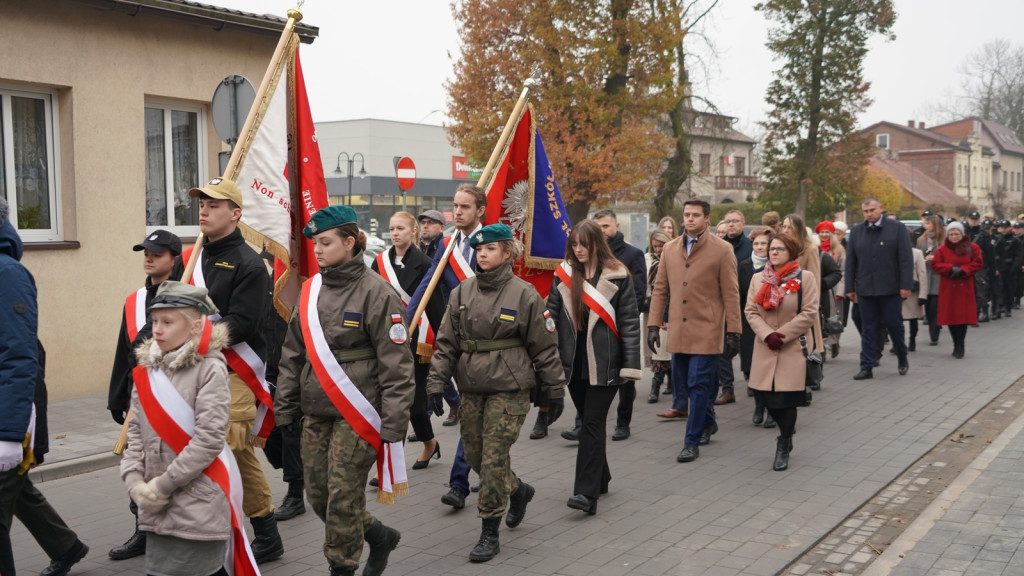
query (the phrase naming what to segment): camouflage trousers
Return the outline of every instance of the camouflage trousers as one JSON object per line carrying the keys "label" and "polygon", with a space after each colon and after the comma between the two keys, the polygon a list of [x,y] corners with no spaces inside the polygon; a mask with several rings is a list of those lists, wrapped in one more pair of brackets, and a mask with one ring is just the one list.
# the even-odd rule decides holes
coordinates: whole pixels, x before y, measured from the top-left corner
{"label": "camouflage trousers", "polygon": [[481,479],[478,503],[479,518],[501,517],[504,513],[509,496],[518,486],[518,480],[511,468],[509,450],[517,439],[530,408],[529,389],[515,392],[502,392],[486,394],[463,393],[459,409],[459,418],[466,460]]}
{"label": "camouflage trousers", "polygon": [[376,462],[377,454],[373,446],[360,437],[344,419],[305,416],[303,423],[301,449],[307,497],[315,513],[325,524],[324,554],[332,568],[358,569],[365,533],[371,526],[375,518],[366,510],[366,483],[369,472]]}

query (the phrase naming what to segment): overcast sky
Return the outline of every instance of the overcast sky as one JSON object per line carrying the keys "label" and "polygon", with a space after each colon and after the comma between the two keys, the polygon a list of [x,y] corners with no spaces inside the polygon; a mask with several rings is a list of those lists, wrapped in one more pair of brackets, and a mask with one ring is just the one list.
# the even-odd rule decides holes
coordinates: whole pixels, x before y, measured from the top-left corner
{"label": "overcast sky", "polygon": [[[377,0],[359,3],[330,0],[309,0],[303,5],[304,22],[320,27],[320,37],[311,45],[303,45],[302,60],[315,121],[370,118],[439,124],[445,120],[446,95],[442,84],[451,77],[453,59],[458,57],[458,37],[447,0]],[[959,89],[959,69],[965,56],[996,37],[1020,42],[1019,28],[1024,20],[1024,0],[897,0],[896,41],[873,40],[865,65],[874,103],[860,119],[862,127],[880,121],[935,120],[924,116],[928,105]],[[738,117],[738,126],[752,135],[768,108],[763,97],[775,66],[765,45],[767,25],[761,14],[752,9],[757,0],[721,0],[703,29],[718,54],[710,63],[707,82],[695,89],[715,102],[724,113]],[[204,0],[214,5],[282,16],[293,3],[283,0]],[[702,51],[706,48],[695,44],[693,50]]]}

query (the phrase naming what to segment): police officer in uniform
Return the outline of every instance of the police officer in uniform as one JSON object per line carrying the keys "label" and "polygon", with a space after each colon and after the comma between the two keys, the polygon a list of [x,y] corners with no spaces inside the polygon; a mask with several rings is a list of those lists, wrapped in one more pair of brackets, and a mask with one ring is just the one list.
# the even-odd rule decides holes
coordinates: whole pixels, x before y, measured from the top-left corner
{"label": "police officer in uniform", "polygon": [[564,398],[565,377],[558,355],[554,321],[546,312],[544,303],[533,286],[514,275],[511,264],[522,252],[523,248],[507,225],[494,223],[470,235],[470,246],[476,250],[477,275],[465,280],[452,290],[437,338],[427,385],[428,398],[435,411],[443,410],[442,389],[454,372],[462,397],[460,408],[461,432],[466,460],[481,479],[478,507],[483,532],[469,556],[472,562],[490,561],[499,551],[498,528],[508,502],[507,526],[514,528],[523,520],[527,504],[535,493],[534,488],[517,477],[512,471],[509,452],[530,409],[530,390],[539,378],[546,388],[548,398]]}
{"label": "police officer in uniform", "polygon": [[1012,316],[1013,300],[1016,290],[1017,271],[1020,270],[1020,262],[1021,254],[1020,243],[1012,231],[1011,224],[1008,220],[1001,220],[997,228],[998,234],[995,248],[997,265],[996,270],[999,297],[997,315]]}
{"label": "police officer in uniform", "polygon": [[[381,442],[398,443],[404,438],[415,393],[413,356],[408,341],[402,301],[385,279],[366,268],[362,256],[367,238],[358,228],[356,214],[349,206],[333,206],[317,211],[302,233],[314,240],[322,287],[315,305],[323,335],[333,355],[354,387],[353,393],[362,395],[379,416]],[[304,338],[300,308],[292,316],[282,349],[275,406],[277,425],[288,428],[301,428],[301,450],[307,495],[314,511],[325,524],[324,553],[330,565],[332,576],[351,576],[358,567],[364,539],[371,545],[363,576],[380,576],[401,534],[377,520],[366,509],[365,486],[368,473],[378,459],[378,450],[357,432],[360,421],[350,422],[328,395],[323,384],[308,359],[316,352]]]}

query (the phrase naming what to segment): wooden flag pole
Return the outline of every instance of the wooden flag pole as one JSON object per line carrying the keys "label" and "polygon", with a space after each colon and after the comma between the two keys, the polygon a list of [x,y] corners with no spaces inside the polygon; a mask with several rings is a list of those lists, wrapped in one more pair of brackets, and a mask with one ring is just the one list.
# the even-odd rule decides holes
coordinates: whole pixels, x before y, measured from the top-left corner
{"label": "wooden flag pole", "polygon": [[[240,145],[234,148],[222,176],[233,181],[237,176],[240,160],[251,144],[254,137],[253,128],[258,118],[265,107],[267,95],[275,77],[279,74],[279,70],[285,61],[286,52],[291,41],[295,26],[303,17],[302,13],[298,8],[288,9],[286,23],[283,29],[271,61],[263,78],[240,134],[244,134],[245,138]],[[200,230],[180,280],[186,282],[191,278],[198,261],[205,236]],[[128,424],[131,414],[129,410],[113,451],[116,454],[122,454],[126,446]]]}
{"label": "wooden flag pole", "polygon": [[[491,172],[506,144],[516,123],[521,115],[527,101],[529,90],[539,82],[531,78],[524,81],[524,87],[489,159],[478,181],[477,186],[484,186],[490,177]],[[455,244],[453,240],[447,246],[431,278],[414,314],[409,321],[409,327],[417,326],[420,318],[430,298],[438,283]]]}

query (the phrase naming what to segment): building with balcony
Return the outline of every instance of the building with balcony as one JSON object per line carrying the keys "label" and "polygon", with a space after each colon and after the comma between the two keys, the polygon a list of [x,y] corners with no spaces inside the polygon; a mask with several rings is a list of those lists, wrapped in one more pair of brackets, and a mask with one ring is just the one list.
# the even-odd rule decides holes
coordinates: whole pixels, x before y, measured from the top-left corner
{"label": "building with balcony", "polygon": [[761,183],[751,169],[756,141],[735,129],[736,118],[724,115],[701,112],[691,110],[684,113],[688,134],[692,165],[690,176],[680,188],[681,201],[691,197],[702,198],[713,204],[725,202],[744,202],[757,195]]}

